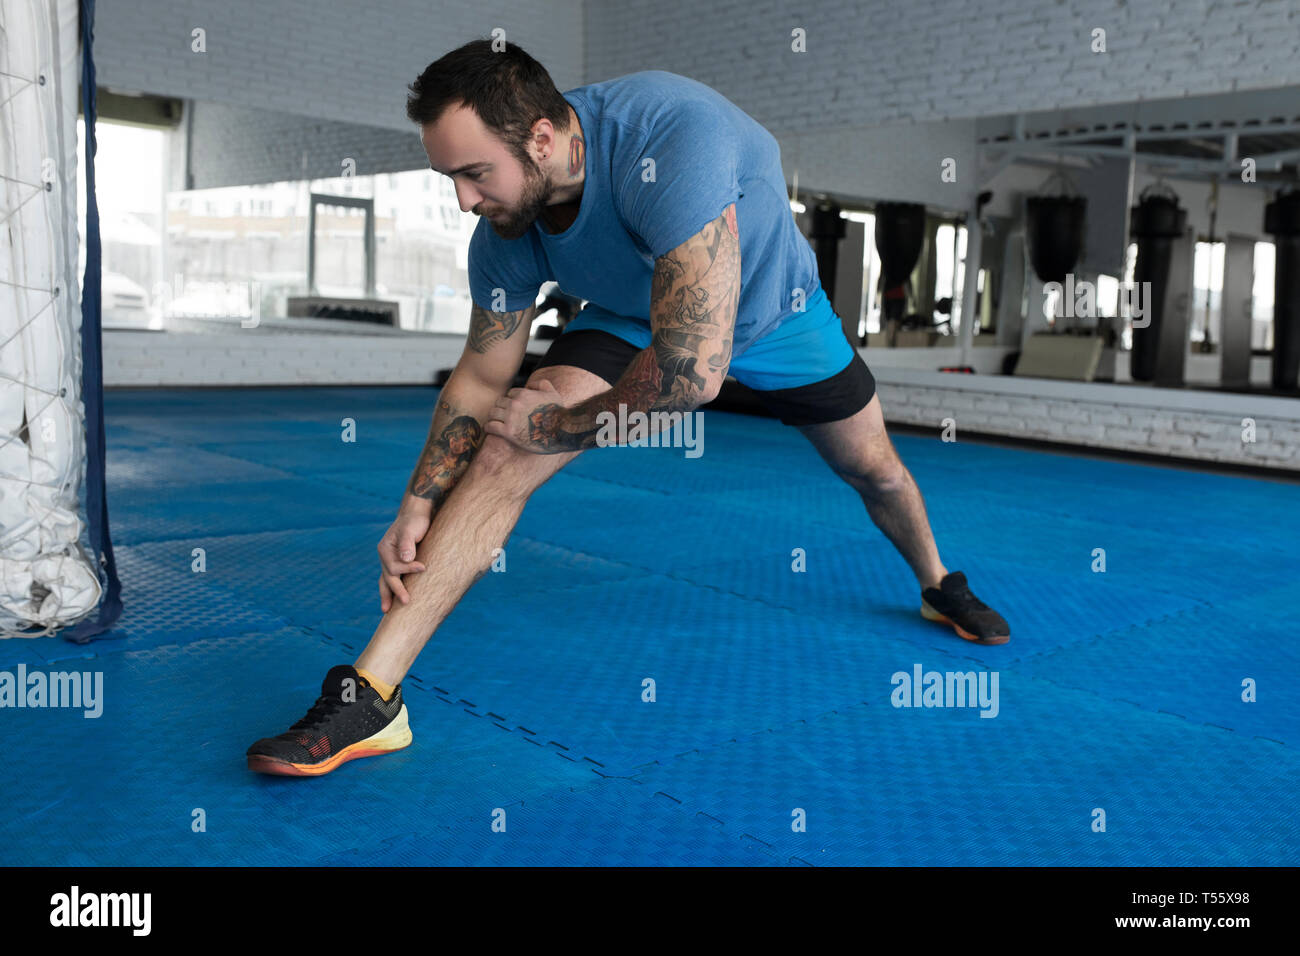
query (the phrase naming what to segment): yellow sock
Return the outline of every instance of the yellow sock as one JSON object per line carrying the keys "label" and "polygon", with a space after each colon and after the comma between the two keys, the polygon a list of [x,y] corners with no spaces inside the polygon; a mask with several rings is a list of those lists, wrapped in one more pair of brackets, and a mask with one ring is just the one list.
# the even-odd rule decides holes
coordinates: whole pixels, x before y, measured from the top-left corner
{"label": "yellow sock", "polygon": [[380,695],[382,699],[386,701],[390,700],[393,695],[395,689],[395,685],[389,684],[381,680],[371,673],[362,669],[356,668],[358,675],[364,678]]}

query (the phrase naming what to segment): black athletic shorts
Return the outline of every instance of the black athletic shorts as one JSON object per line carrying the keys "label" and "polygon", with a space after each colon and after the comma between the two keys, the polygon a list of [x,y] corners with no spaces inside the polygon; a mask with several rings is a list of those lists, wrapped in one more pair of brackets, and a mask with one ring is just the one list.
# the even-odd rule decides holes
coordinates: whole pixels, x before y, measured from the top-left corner
{"label": "black athletic shorts", "polygon": [[[875,379],[857,351],[846,338],[840,321],[819,288],[810,299],[808,311],[788,317],[775,331],[758,339],[730,364],[730,374],[757,394],[758,399],[785,424],[796,426],[838,421],[852,416],[868,404],[876,391]],[[537,368],[561,365],[580,367],[615,385],[636,354],[650,345],[647,322],[614,315],[590,302],[553,342]],[[797,383],[782,388],[784,381]]]}

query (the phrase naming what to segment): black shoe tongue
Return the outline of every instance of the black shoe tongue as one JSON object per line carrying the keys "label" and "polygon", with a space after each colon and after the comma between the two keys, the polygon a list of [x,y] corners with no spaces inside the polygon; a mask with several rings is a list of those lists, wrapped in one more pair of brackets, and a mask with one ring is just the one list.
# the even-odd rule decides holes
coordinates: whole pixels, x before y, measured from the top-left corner
{"label": "black shoe tongue", "polygon": [[945,577],[941,583],[941,590],[945,591],[958,590],[965,588],[967,585],[967,580],[963,572],[958,571],[956,572],[951,572]]}
{"label": "black shoe tongue", "polygon": [[351,684],[354,693],[363,686],[363,682],[352,665],[339,665],[330,669],[322,684],[321,696],[328,697],[342,697],[345,680],[350,679],[355,683]]}

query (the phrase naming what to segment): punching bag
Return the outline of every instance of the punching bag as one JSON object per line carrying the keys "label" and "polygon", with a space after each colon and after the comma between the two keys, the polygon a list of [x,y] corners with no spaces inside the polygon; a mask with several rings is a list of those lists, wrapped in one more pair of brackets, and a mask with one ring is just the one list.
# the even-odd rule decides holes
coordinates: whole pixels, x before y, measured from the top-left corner
{"label": "punching bag", "polygon": [[1152,382],[1155,377],[1159,340],[1165,306],[1173,241],[1184,234],[1186,226],[1186,210],[1179,209],[1177,196],[1166,186],[1153,185],[1143,191],[1138,205],[1131,209],[1130,234],[1138,243],[1134,280],[1135,286],[1140,290],[1149,281],[1151,294],[1144,303],[1150,325],[1144,328],[1133,328],[1132,335],[1131,376],[1134,381]]}
{"label": "punching bag", "polygon": [[1291,191],[1278,196],[1265,207],[1264,231],[1272,236],[1275,245],[1274,338],[1272,370],[1272,388],[1284,391],[1297,391],[1300,372],[1300,191]]}
{"label": "punching bag", "polygon": [[881,262],[883,287],[882,306],[882,317],[886,320],[903,318],[906,311],[905,283],[915,268],[924,243],[925,231],[925,208],[922,204],[882,202],[875,207],[875,242]]}
{"label": "punching bag", "polygon": [[841,207],[832,201],[821,201],[813,208],[809,240],[813,247],[818,266],[820,285],[828,299],[832,299],[835,286],[839,243],[846,235],[847,223],[841,216]]}
{"label": "punching bag", "polygon": [[1029,242],[1029,262],[1043,282],[1058,282],[1064,285],[1066,274],[1072,271],[1083,250],[1083,234],[1084,216],[1088,210],[1088,200],[1081,196],[1029,196],[1025,216],[1025,237]]}

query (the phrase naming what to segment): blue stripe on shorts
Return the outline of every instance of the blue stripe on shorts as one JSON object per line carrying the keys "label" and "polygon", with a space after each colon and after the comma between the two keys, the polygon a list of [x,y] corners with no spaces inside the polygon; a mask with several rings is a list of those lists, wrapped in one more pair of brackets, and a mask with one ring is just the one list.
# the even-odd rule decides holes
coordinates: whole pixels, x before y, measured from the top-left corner
{"label": "blue stripe on shorts", "polygon": [[[808,300],[805,311],[792,313],[775,329],[752,343],[740,356],[734,356],[728,372],[743,384],[760,392],[804,386],[827,379],[844,370],[854,356],[855,350],[845,336],[840,318],[834,311],[820,285]],[[564,333],[592,328],[608,332],[642,349],[649,347],[652,338],[648,321],[614,314],[591,302],[566,325]]]}

